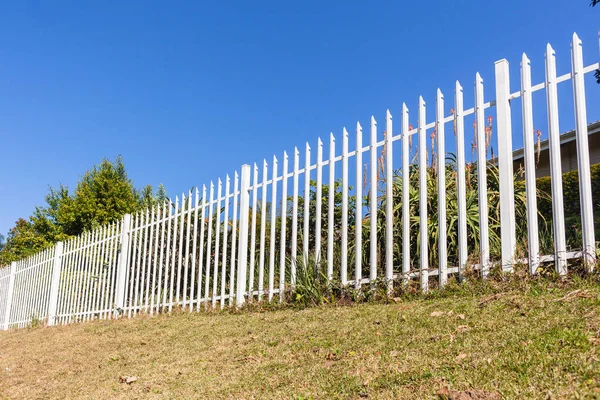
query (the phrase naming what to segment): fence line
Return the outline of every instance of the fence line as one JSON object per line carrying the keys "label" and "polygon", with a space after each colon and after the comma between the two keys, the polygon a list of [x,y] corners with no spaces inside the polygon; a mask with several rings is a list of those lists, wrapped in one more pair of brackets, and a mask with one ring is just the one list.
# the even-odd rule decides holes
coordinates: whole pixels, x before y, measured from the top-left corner
{"label": "fence line", "polygon": [[[511,92],[508,60],[495,63],[494,100],[485,101],[483,76],[475,75],[473,108],[465,109],[462,84],[456,82],[452,109],[448,114],[444,94],[438,88],[432,122],[427,122],[427,108],[423,97],[419,97],[416,128],[410,124],[409,108],[403,102],[399,127],[394,131],[392,112],[386,111],[384,132],[378,131],[377,122],[372,116],[365,146],[362,125],[357,122],[355,136],[343,128],[340,147],[331,132],[327,159],[322,139],[318,138],[314,163],[309,142],[302,153],[295,147],[291,166],[285,151],[280,163],[275,155],[270,166],[265,158],[261,175],[257,164],[245,166],[226,178],[176,198],[68,240],[0,270],[0,316],[3,328],[23,327],[39,321],[50,325],[169,311],[176,307],[195,311],[265,299],[283,301],[309,270],[323,271],[325,278],[356,289],[382,280],[391,291],[398,281],[418,280],[423,291],[446,284],[451,275],[461,279],[467,267],[475,268],[484,279],[494,266],[510,272],[516,263],[527,264],[531,275],[550,263],[559,275],[567,274],[568,260],[579,260],[591,270],[596,260],[585,85],[585,76],[600,67],[598,62],[584,67],[582,45],[576,33],[571,44],[571,72],[557,77],[555,52],[549,44],[545,52],[545,82],[531,84],[531,62],[524,53],[521,61],[519,91]],[[581,231],[579,248],[567,253],[560,147],[558,84],[572,82],[580,193]],[[533,93],[544,90],[550,153],[552,218],[548,233],[537,211],[536,169],[534,136],[535,107]],[[522,133],[524,152],[524,179],[513,172],[513,130]],[[472,147],[476,162],[466,162],[466,124],[472,120],[474,132]],[[550,245],[540,239],[552,236]]]}

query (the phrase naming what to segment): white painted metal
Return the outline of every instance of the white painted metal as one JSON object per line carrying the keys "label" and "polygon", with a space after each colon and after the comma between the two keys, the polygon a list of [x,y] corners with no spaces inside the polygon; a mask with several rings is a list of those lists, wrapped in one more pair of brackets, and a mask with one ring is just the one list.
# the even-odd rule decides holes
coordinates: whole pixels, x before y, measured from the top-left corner
{"label": "white painted metal", "polygon": [[[169,257],[171,238],[171,220],[175,218],[175,217],[172,218],[173,205],[171,200],[169,200],[166,205],[168,209],[168,217],[166,221],[167,227],[167,240],[164,246],[165,248],[165,255],[164,266],[161,268],[164,269],[164,283],[162,295],[162,311],[167,307],[168,300],[167,302],[168,284],[168,268],[170,264],[169,261],[170,257]],[[212,181],[211,184],[212,187]]]}
{"label": "white painted metal", "polygon": [[215,251],[213,267],[213,282],[211,298],[211,303],[213,308],[216,308],[219,267],[220,234],[221,218],[222,184],[221,179],[219,179],[218,184],[216,204],[216,212],[215,214],[216,218],[215,241]]}
{"label": "white painted metal", "polygon": [[12,303],[14,292],[15,281],[16,273],[16,269],[17,263],[13,261],[10,266],[10,275],[6,298],[7,298],[6,302],[4,320],[4,330],[8,330],[9,328],[10,319],[12,307]]}
{"label": "white painted metal", "polygon": [[386,131],[385,140],[386,158],[385,162],[386,168],[386,248],[386,282],[390,291],[393,287],[393,237],[393,147],[392,138],[393,134],[392,127],[392,115],[388,109],[386,112]]}
{"label": "white painted metal", "polygon": [[[182,309],[185,309],[186,304],[187,300],[188,290],[188,281],[189,265],[190,261],[189,257],[191,225],[191,215],[193,210],[192,205],[192,194],[191,189],[188,193],[187,202],[187,216],[186,227],[185,246],[184,265],[183,284],[182,299],[181,303]],[[150,232],[150,237],[152,237],[152,229]]]}
{"label": "white painted metal", "polygon": [[184,230],[185,226],[186,202],[186,198],[184,193],[182,193],[182,198],[180,211],[179,234],[179,245],[177,254],[178,254],[177,272],[176,279],[176,305],[181,306],[182,304],[180,295],[181,295],[182,270],[183,256]]}
{"label": "white painted metal", "polygon": [[206,272],[205,277],[204,300],[205,307],[208,308],[209,292],[211,272],[212,243],[213,210],[214,204],[214,184],[211,180],[210,192],[209,209],[208,226],[207,230],[208,230],[207,236],[208,235],[206,247]]}
{"label": "white painted metal", "polygon": [[81,270],[81,274],[79,296],[77,303],[77,315],[79,323],[85,319],[84,313],[87,300],[87,296],[90,282],[91,268],[91,257],[92,248],[96,238],[96,231],[90,231],[88,235],[86,246],[83,251],[84,253],[83,261]]}
{"label": "white painted metal", "polygon": [[331,281],[333,277],[333,243],[334,221],[335,193],[335,139],[333,133],[330,133],[329,173],[328,202],[328,229],[327,252],[327,276],[329,281]]}
{"label": "white painted metal", "polygon": [[266,223],[267,193],[268,169],[268,165],[265,159],[264,161],[263,167],[262,182],[261,209],[261,225],[260,248],[259,265],[258,288],[258,300],[260,301],[264,293],[264,271],[265,257]]}
{"label": "white painted metal", "polygon": [[234,287],[235,281],[236,261],[237,239],[236,241],[237,225],[238,203],[239,176],[236,170],[234,177],[233,202],[232,228],[231,249],[230,258],[229,291],[229,304],[230,306],[234,304],[234,298],[236,294]]}
{"label": "white painted metal", "polygon": [[348,133],[345,127],[343,128],[342,143],[342,212],[341,221],[342,225],[341,234],[341,275],[340,277],[342,285],[346,285],[348,280],[347,276],[348,256],[348,184],[349,186],[348,177]]}
{"label": "white painted metal", "polygon": [[529,270],[532,275],[536,273],[539,266],[539,241],[538,222],[537,199],[536,182],[535,161],[533,113],[531,83],[531,70],[530,61],[524,52],[521,63],[521,82],[522,116],[525,171],[526,196],[527,206],[527,226],[528,238]]}
{"label": "white painted metal", "polygon": [[[250,262],[249,283],[248,287],[249,295],[249,300],[253,299],[254,283],[255,266],[256,256],[256,231],[257,225],[256,221],[257,217],[257,196],[258,188],[257,190],[258,180],[258,168],[255,162],[253,171],[252,190],[252,222],[251,231],[250,254]],[[240,214],[240,219],[243,209],[241,207]],[[240,208],[241,206],[241,197],[240,200]],[[243,189],[243,182],[242,187]],[[242,169],[243,172],[243,166]],[[240,228],[241,231],[241,225]],[[239,301],[239,295],[238,298]]]}
{"label": "white painted metal", "polygon": [[[163,205],[159,205],[160,213],[160,250],[159,254],[157,267],[158,273],[158,278],[156,282],[156,287],[153,283],[153,294],[151,300],[151,314],[154,314],[155,311],[158,312],[158,309],[161,303],[161,290],[160,290],[162,279],[163,265],[164,257],[165,229],[166,207],[167,207],[166,203],[161,204]],[[157,232],[157,241],[158,239],[158,230]],[[158,250],[158,243],[157,248]],[[156,255],[155,258],[156,261]]]}
{"label": "white painted metal", "polygon": [[272,176],[271,218],[270,235],[269,267],[268,296],[269,301],[272,300],[274,293],[274,282],[275,260],[275,246],[276,224],[276,216],[277,184],[277,176],[278,160],[274,155],[273,159]]}
{"label": "white painted metal", "polygon": [[82,279],[82,285],[81,296],[78,310],[80,321],[85,321],[87,318],[86,312],[89,301],[92,280],[91,278],[93,274],[93,261],[95,249],[95,244],[98,238],[97,231],[90,231],[90,239],[87,247],[86,248],[86,254],[83,274]]}
{"label": "white painted metal", "polygon": [[[168,309],[170,313],[173,309],[174,299],[174,295],[175,269],[177,252],[178,225],[179,213],[183,213],[183,205],[184,201],[182,199],[182,208],[179,207],[179,200],[176,195],[175,209],[173,217],[173,225],[174,223],[171,249],[171,253],[170,275],[169,286],[169,296]],[[218,232],[216,236],[218,238]]]}
{"label": "white painted metal", "polygon": [[402,105],[402,162],[402,263],[402,273],[404,276],[404,283],[408,282],[408,275],[411,269],[410,240],[411,242],[410,227],[410,158],[409,135],[409,110],[404,102]]}
{"label": "white painted metal", "polygon": [[203,185],[202,196],[202,209],[200,222],[200,232],[199,255],[198,262],[197,283],[196,306],[196,311],[199,311],[202,297],[202,290],[203,278],[205,271],[205,265],[208,269],[208,263],[204,263],[204,246],[206,218],[206,211],[207,201],[206,197],[207,193],[205,184]]}
{"label": "white painted metal", "polygon": [[370,145],[369,149],[370,153],[370,194],[369,198],[370,220],[370,248],[369,261],[370,259],[369,272],[370,282],[374,283],[377,278],[377,244],[377,211],[378,207],[377,190],[378,186],[377,167],[377,124],[374,116],[371,116],[370,127]]}
{"label": "white painted metal", "polygon": [[303,226],[303,250],[302,259],[304,260],[305,266],[309,266],[309,252],[310,230],[309,222],[310,214],[310,177],[311,149],[309,144],[307,141],[305,151],[305,157],[304,180],[304,203]]}
{"label": "white painted metal", "polygon": [[[139,259],[138,236],[139,233],[141,239],[141,231],[143,212],[139,212],[134,216],[133,239],[131,244],[130,265],[127,270],[128,275],[126,279],[130,282],[129,287],[128,294],[125,305],[127,312],[128,318],[130,318],[133,312],[134,301],[136,283],[140,281],[138,279]],[[84,260],[86,258],[84,254]]]}
{"label": "white painted metal", "polygon": [[[239,247],[237,273],[237,284],[236,305],[239,307],[243,305],[245,300],[244,293],[246,286],[248,249],[249,201],[250,171],[250,165],[243,165],[241,171],[240,206],[239,233]],[[257,180],[257,176],[255,173],[254,185],[256,185]],[[252,293],[250,289],[249,297],[251,297]]]}
{"label": "white painted metal", "polygon": [[87,319],[95,319],[99,317],[98,308],[99,294],[100,288],[103,282],[102,266],[103,262],[103,256],[105,249],[105,239],[107,235],[106,233],[107,225],[98,228],[99,234],[99,238],[95,246],[93,274],[91,277],[92,283],[92,287],[90,292],[91,296],[90,297],[87,312],[88,312]]}
{"label": "white painted metal", "polygon": [[561,159],[559,117],[555,52],[548,43],[545,56],[546,66],[546,91],[548,122],[549,150],[550,159],[549,161],[551,178],[553,235],[554,239],[555,267],[557,273],[562,276],[566,275],[567,271],[566,248],[562,175],[562,163]]}
{"label": "white painted metal", "polygon": [[580,194],[582,237],[584,261],[589,272],[593,271],[596,259],[596,251],[593,212],[593,202],[591,190],[591,180],[587,122],[587,114],[586,105],[582,43],[577,34],[574,32],[571,47],[574,103],[578,170]]}
{"label": "white painted metal", "polygon": [[226,178],[225,193],[224,209],[223,232],[222,254],[221,269],[221,280],[220,301],[220,305],[221,309],[224,307],[225,303],[226,273],[227,269],[227,253],[229,222],[229,209],[230,187],[230,178],[228,174]]}
{"label": "white painted metal", "polygon": [[129,254],[131,219],[131,214],[126,214],[123,218],[121,233],[120,248],[118,261],[117,274],[116,296],[115,305],[116,313],[121,314],[124,309],[126,283],[125,279],[128,266],[127,254]]}
{"label": "white painted metal", "polygon": [[[362,128],[359,122],[357,122],[356,129],[356,194],[355,217],[355,286],[358,290],[361,286],[362,274],[362,234],[363,212],[363,191],[362,168],[362,149],[363,145],[362,132]],[[317,231],[315,235],[319,235]]]}
{"label": "white painted metal", "polygon": [[455,88],[454,126],[456,138],[456,145],[457,163],[456,167],[457,173],[456,178],[457,182],[458,230],[458,260],[459,280],[463,280],[463,272],[466,267],[468,254],[467,243],[467,225],[466,202],[465,152],[464,137],[464,124],[463,101],[463,88],[457,80]]}
{"label": "white painted metal", "polygon": [[420,276],[421,290],[424,292],[428,291],[429,272],[428,253],[428,243],[429,239],[428,232],[427,195],[427,136],[425,127],[426,123],[426,114],[425,103],[421,95],[419,99],[418,120],[419,158],[419,199],[420,197],[419,212],[420,240]]}
{"label": "white painted metal", "polygon": [[483,91],[483,81],[479,73],[477,72],[475,84],[475,104],[477,143],[478,143],[477,150],[478,159],[477,163],[478,181],[478,195],[480,235],[480,256],[481,274],[483,278],[487,277],[489,270],[489,241],[488,218],[487,174],[487,162],[485,140],[484,92]]}
{"label": "white painted metal", "polygon": [[[513,269],[514,255],[516,247],[516,234],[514,188],[512,134],[511,108],[509,99],[510,95],[509,64],[506,59],[495,62],[496,104],[496,115],[497,129],[500,206],[500,221],[502,257],[502,270],[510,273]],[[477,142],[482,146],[486,142]]]}
{"label": "white painted metal", "polygon": [[[190,285],[190,294],[189,311],[193,311],[194,297],[195,280],[196,274],[197,246],[198,226],[199,222],[198,218],[199,204],[199,192],[197,187],[195,190],[194,212],[193,223],[194,227],[192,237],[193,237],[192,244],[192,248],[191,271],[190,276],[191,280]],[[156,261],[156,253],[155,255],[155,263]],[[199,304],[199,296],[197,301]],[[202,247],[202,243],[200,246]],[[202,219],[203,221],[203,214]],[[154,288],[154,282],[153,285]]]}
{"label": "white painted metal", "polygon": [[288,174],[288,155],[284,150],[282,172],[282,184],[281,207],[281,221],[280,240],[279,281],[279,292],[280,294],[279,298],[280,302],[283,302],[283,294],[285,283],[286,253],[286,234],[287,212],[287,198],[288,190],[287,192]]}
{"label": "white painted metal", "polygon": [[140,266],[141,275],[139,281],[139,298],[138,296],[138,292],[136,289],[136,300],[134,304],[135,307],[141,307],[134,311],[141,311],[144,287],[144,282],[146,277],[147,259],[147,247],[149,234],[148,229],[151,224],[149,212],[149,209],[147,209],[145,215],[145,221],[143,231],[143,238],[142,257],[140,261],[141,268]]}
{"label": "white painted metal", "polygon": [[447,268],[447,231],[446,208],[446,180],[445,141],[444,110],[444,97],[440,89],[438,88],[436,102],[436,125],[437,151],[437,163],[438,207],[438,257],[439,285],[442,289],[447,282],[448,277]]}
{"label": "white painted metal", "polygon": [[298,260],[297,246],[298,234],[298,202],[299,180],[299,162],[300,156],[299,151],[297,147],[295,147],[294,152],[293,180],[292,207],[292,216],[291,239],[291,249],[292,267],[294,271],[294,276]]}
{"label": "white painted metal", "polygon": [[[323,158],[323,141],[318,137],[317,152],[316,191],[315,220],[315,260],[320,271],[322,254],[321,248],[322,228],[322,180]],[[295,285],[296,279],[295,269],[293,269],[292,280],[292,285]]]}

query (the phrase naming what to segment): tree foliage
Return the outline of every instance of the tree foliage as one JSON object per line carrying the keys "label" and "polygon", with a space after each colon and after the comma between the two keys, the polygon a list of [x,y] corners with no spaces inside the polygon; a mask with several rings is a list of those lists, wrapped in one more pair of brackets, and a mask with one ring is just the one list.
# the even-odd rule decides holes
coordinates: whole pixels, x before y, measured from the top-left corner
{"label": "tree foliage", "polygon": [[154,195],[152,186],[148,185],[140,190],[136,190],[126,171],[122,158],[119,156],[112,162],[106,159],[83,174],[74,191],[70,192],[66,186],[61,185],[57,188],[50,188],[46,198],[46,205],[37,207],[28,219],[19,219],[9,233],[4,248],[0,250],[0,266],[34,253],[57,242],[119,219],[125,214],[156,205],[157,201],[166,199],[166,192],[162,184]]}

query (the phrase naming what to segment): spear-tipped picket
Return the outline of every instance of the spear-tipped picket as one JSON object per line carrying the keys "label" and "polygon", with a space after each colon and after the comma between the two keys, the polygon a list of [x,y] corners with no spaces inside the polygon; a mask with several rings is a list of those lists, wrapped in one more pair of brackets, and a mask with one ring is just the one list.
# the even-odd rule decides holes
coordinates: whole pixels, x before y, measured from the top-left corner
{"label": "spear-tipped picket", "polygon": [[528,248],[529,258],[529,270],[532,275],[536,273],[539,266],[539,241],[538,222],[536,182],[535,161],[535,153],[533,137],[534,133],[531,82],[531,70],[530,61],[525,53],[523,53],[521,64],[521,87],[522,109],[523,140],[524,146],[525,177],[527,209]]}
{"label": "spear-tipped picket", "polygon": [[369,272],[370,283],[373,284],[377,278],[377,203],[377,189],[378,185],[377,172],[377,123],[373,115],[371,116],[370,125],[370,186],[369,204],[370,214],[370,250],[369,257],[370,261],[369,266]]}
{"label": "spear-tipped picket", "polygon": [[335,193],[335,138],[332,132],[330,135],[330,143],[329,166],[329,185],[328,208],[328,223],[327,256],[327,276],[330,281],[333,277],[333,243],[334,221]]}
{"label": "spear-tipped picket", "polygon": [[466,267],[468,254],[467,243],[467,222],[466,199],[465,153],[464,134],[463,89],[459,82],[456,80],[455,91],[454,126],[456,138],[457,172],[456,178],[458,215],[458,257],[459,281],[463,281],[463,272]]}
{"label": "spear-tipped picket", "polygon": [[385,137],[386,161],[386,242],[386,280],[388,291],[391,291],[393,287],[393,231],[393,147],[392,138],[393,134],[392,129],[392,115],[388,109],[386,112],[386,133]]}
{"label": "spear-tipped picket", "polygon": [[348,249],[348,133],[345,127],[343,128],[342,143],[342,215],[341,220],[342,224],[341,235],[341,282],[344,286],[347,282]]}
{"label": "spear-tipped picket", "polygon": [[477,72],[475,84],[475,104],[477,143],[478,143],[477,150],[478,159],[477,163],[478,179],[478,195],[480,234],[480,257],[481,275],[485,278],[489,271],[489,245],[488,210],[487,181],[487,162],[485,140],[485,125],[483,89],[483,80]]}
{"label": "spear-tipped picket", "polygon": [[203,185],[202,192],[202,208],[201,217],[200,221],[196,220],[196,223],[200,222],[200,232],[199,255],[198,265],[197,282],[196,307],[196,311],[199,311],[201,302],[201,298],[202,293],[201,291],[203,282],[204,266],[206,265],[204,262],[204,247],[206,212],[207,201],[206,196],[206,187],[207,186]]}
{"label": "spear-tipped picket", "polygon": [[[321,242],[322,232],[321,234],[322,224],[321,216],[322,210],[322,180],[323,158],[323,142],[319,136],[317,146],[317,161],[316,184],[316,194],[315,227],[315,259],[320,269],[322,256],[321,251]],[[295,284],[295,265],[292,265],[293,271],[292,284]]]}
{"label": "spear-tipped picket", "polygon": [[188,193],[187,222],[186,226],[185,249],[184,267],[183,284],[182,303],[181,301],[182,309],[186,307],[187,298],[188,282],[189,265],[190,261],[189,256],[189,248],[191,228],[191,217],[193,209],[192,204],[192,194],[191,189]]}
{"label": "spear-tipped picket", "polygon": [[444,96],[438,87],[436,101],[436,127],[437,149],[437,163],[438,173],[437,171],[438,185],[438,253],[439,259],[438,264],[439,282],[440,288],[443,288],[447,281],[447,232],[446,209],[446,177],[445,154],[445,128],[443,120],[444,118]]}
{"label": "spear-tipped picket", "polygon": [[[236,264],[237,240],[238,224],[237,220],[238,210],[238,204],[239,178],[239,174],[235,170],[234,177],[233,197],[232,228],[230,254],[229,289],[229,305],[233,305],[236,294],[235,288],[236,272]],[[244,216],[240,214],[240,221]],[[241,201],[241,193],[240,191],[240,203]],[[241,231],[240,236],[241,238]]]}
{"label": "spear-tipped picket", "polygon": [[220,235],[221,217],[222,185],[221,179],[219,179],[218,184],[216,204],[216,216],[215,243],[215,249],[213,267],[213,282],[211,302],[212,307],[215,308],[217,299],[218,280],[219,268]]}
{"label": "spear-tipped picket", "polygon": [[[497,130],[498,152],[497,162],[498,164],[500,209],[501,253],[502,270],[509,273],[513,270],[514,257],[516,248],[516,232],[514,186],[512,137],[512,124],[510,98],[509,62],[504,59],[495,63],[496,120]],[[484,138],[483,142],[478,141],[479,145],[487,152]],[[485,111],[480,108],[480,115]],[[479,129],[483,129],[485,135],[485,127],[483,126]]]}
{"label": "spear-tipped picket", "polygon": [[355,217],[355,286],[357,289],[361,287],[362,271],[362,223],[363,201],[363,184],[361,170],[362,172],[362,149],[363,145],[362,132],[362,128],[359,122],[357,122],[356,127],[356,194]]}
{"label": "spear-tipped picket", "polygon": [[261,221],[260,244],[259,266],[258,287],[258,300],[260,301],[264,293],[264,276],[265,260],[266,220],[267,198],[268,165],[266,158],[263,163],[262,183],[261,206]]}
{"label": "spear-tipped picket", "polygon": [[297,147],[295,147],[294,152],[293,183],[292,208],[292,220],[291,247],[292,267],[294,272],[293,276],[295,277],[295,267],[297,263],[297,254],[298,226],[298,202],[299,180],[299,171],[300,155],[299,151]]}
{"label": "spear-tipped picket", "polygon": [[227,266],[227,250],[228,242],[229,220],[229,210],[230,186],[231,182],[230,177],[227,173],[225,187],[224,208],[223,231],[222,255],[221,268],[221,275],[220,298],[220,306],[222,310],[225,304],[226,276]]}
{"label": "spear-tipped picket", "polygon": [[546,92],[548,123],[549,146],[552,201],[552,214],[555,260],[556,272],[563,277],[567,272],[566,246],[564,212],[561,150],[559,121],[558,98],[555,53],[550,44],[547,44],[545,59],[546,63]]}
{"label": "spear-tipped picket", "polygon": [[596,260],[596,249],[593,214],[593,206],[589,152],[587,118],[582,43],[577,34],[574,32],[571,47],[572,69],[572,77],[574,100],[575,122],[579,185],[580,189],[581,220],[583,248],[583,260],[589,272],[593,271]]}
{"label": "spear-tipped picket", "polygon": [[257,216],[257,205],[258,167],[256,163],[254,163],[253,171],[252,190],[252,207],[251,216],[252,220],[251,225],[250,256],[250,260],[249,281],[248,283],[249,299],[253,299],[254,284],[255,264],[256,256],[255,258],[256,248],[256,230],[257,226],[256,222]]}
{"label": "spear-tipped picket", "polygon": [[276,224],[276,218],[277,180],[277,175],[278,161],[275,155],[273,158],[272,175],[272,186],[271,209],[270,249],[269,254],[269,287],[268,298],[270,302],[274,294],[274,282],[275,260],[275,246]]}
{"label": "spear-tipped picket", "polygon": [[283,302],[283,294],[285,283],[286,255],[286,243],[287,203],[288,161],[288,155],[284,150],[282,172],[282,184],[281,207],[281,221],[280,244],[280,262],[279,291],[280,295],[279,298],[280,302]]}
{"label": "spear-tipped picket", "polygon": [[303,226],[303,252],[302,257],[305,261],[305,265],[308,265],[309,249],[310,227],[309,223],[310,221],[310,174],[311,152],[311,147],[307,141],[305,149],[305,165],[304,172],[305,170],[304,183],[304,203]]}
{"label": "spear-tipped picket", "polygon": [[205,308],[208,308],[209,290],[209,286],[212,269],[211,261],[212,253],[212,235],[214,198],[214,191],[215,187],[213,182],[211,180],[210,189],[209,211],[208,224],[208,235],[206,247],[206,267],[204,295],[204,302]]}
{"label": "spear-tipped picket", "polygon": [[402,105],[402,263],[402,273],[404,277],[404,283],[408,282],[408,276],[411,268],[410,245],[410,170],[410,166],[409,119],[409,110],[404,102]]}
{"label": "spear-tipped picket", "polygon": [[420,274],[421,288],[424,292],[428,291],[428,286],[429,274],[428,270],[429,266],[428,257],[428,226],[427,193],[427,159],[426,155],[427,149],[427,139],[425,126],[426,124],[426,105],[421,95],[419,98],[418,121],[419,157],[419,195],[420,200],[419,205],[420,246]]}

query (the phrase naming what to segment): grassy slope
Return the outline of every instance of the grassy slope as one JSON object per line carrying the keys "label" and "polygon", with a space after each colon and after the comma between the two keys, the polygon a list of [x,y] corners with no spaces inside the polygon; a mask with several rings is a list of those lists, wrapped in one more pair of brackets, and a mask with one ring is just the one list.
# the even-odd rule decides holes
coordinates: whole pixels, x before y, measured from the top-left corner
{"label": "grassy slope", "polygon": [[[440,295],[388,304],[365,304],[342,307],[325,307],[302,310],[287,309],[266,312],[222,313],[186,313],[49,328],[38,328],[0,333],[0,397],[21,398],[357,398],[435,398],[444,386],[454,390],[478,389],[498,393],[507,398],[564,398],[600,396],[600,285],[584,282],[566,285],[530,282],[511,289],[456,289]],[[132,385],[118,382],[121,375],[139,377]]]}

